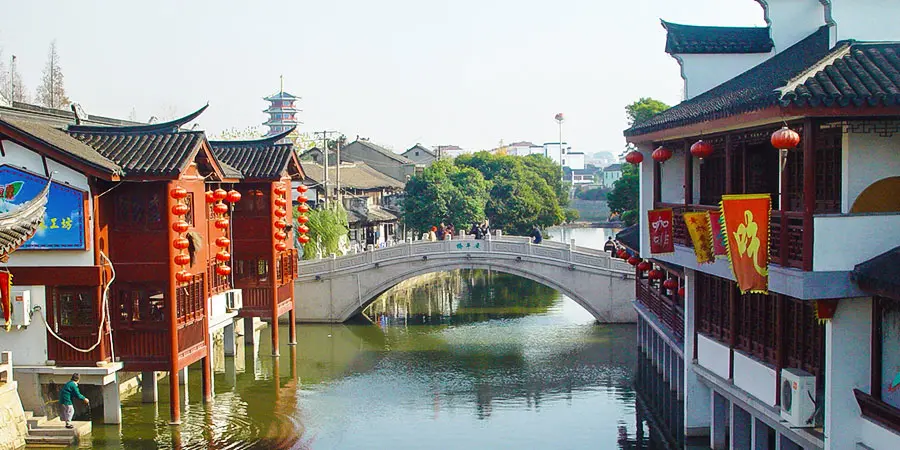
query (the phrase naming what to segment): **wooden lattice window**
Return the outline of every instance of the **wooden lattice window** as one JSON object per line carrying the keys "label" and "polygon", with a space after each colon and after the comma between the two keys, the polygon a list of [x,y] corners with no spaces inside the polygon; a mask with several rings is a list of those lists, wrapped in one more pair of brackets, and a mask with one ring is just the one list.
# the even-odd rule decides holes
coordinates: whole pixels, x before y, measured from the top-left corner
{"label": "wooden lattice window", "polygon": [[802,369],[817,376],[821,376],[824,344],[824,326],[819,324],[815,318],[814,301],[804,301],[791,297],[781,296],[784,306],[784,348],[786,355],[785,367],[793,367]]}
{"label": "wooden lattice window", "polygon": [[119,313],[119,318],[120,324],[124,325],[138,323],[148,323],[161,322],[165,320],[165,311],[166,305],[164,292],[161,288],[138,285],[131,285],[119,289],[116,296]]}
{"label": "wooden lattice window", "polygon": [[123,231],[135,231],[158,230],[165,227],[163,220],[162,210],[165,200],[160,190],[150,190],[141,186],[135,186],[128,188],[123,188],[123,192],[115,192],[116,197],[114,203],[114,228]]}
{"label": "wooden lattice window", "polygon": [[722,196],[725,192],[726,180],[726,167],[724,154],[720,151],[715,153],[709,157],[704,159],[700,167],[700,203],[706,205],[718,205]]}
{"label": "wooden lattice window", "polygon": [[768,295],[756,294],[736,295],[737,321],[736,347],[770,364],[776,364],[776,352],[777,304],[778,300],[775,294]]}
{"label": "wooden lattice window", "polygon": [[696,291],[695,299],[697,311],[697,330],[726,344],[730,341],[731,330],[730,317],[729,318],[731,292],[734,288],[733,283],[728,280],[697,272],[696,281]]}
{"label": "wooden lattice window", "polygon": [[843,130],[839,124],[821,126],[815,136],[816,209],[816,213],[835,213],[841,211],[842,165],[842,148]]}
{"label": "wooden lattice window", "polygon": [[54,287],[53,291],[54,309],[56,313],[56,321],[57,329],[61,327],[96,327],[96,299],[95,290],[90,287]]}

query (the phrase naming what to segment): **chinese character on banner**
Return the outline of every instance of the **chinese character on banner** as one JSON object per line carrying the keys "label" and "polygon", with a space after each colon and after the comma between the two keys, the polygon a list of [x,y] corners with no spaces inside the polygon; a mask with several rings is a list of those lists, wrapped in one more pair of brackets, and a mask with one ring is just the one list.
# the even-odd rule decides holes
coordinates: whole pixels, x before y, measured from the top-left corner
{"label": "chinese character on banner", "polygon": [[734,275],[742,294],[749,292],[768,294],[768,253],[769,223],[771,207],[771,200],[769,194],[747,194],[745,195],[723,195],[721,206],[729,258]]}
{"label": "chinese character on banner", "polygon": [[657,209],[648,211],[648,220],[650,236],[650,250],[651,254],[669,254],[674,253],[673,209]]}
{"label": "chinese character on banner", "polygon": [[684,215],[684,220],[694,246],[695,253],[698,264],[711,263],[715,262],[715,257],[713,253],[713,246],[712,237],[710,229],[709,216],[706,212],[686,212]]}
{"label": "chinese character on banner", "polygon": [[727,251],[724,234],[722,228],[721,215],[721,211],[710,211],[708,212],[713,245],[713,252],[716,257],[727,257]]}

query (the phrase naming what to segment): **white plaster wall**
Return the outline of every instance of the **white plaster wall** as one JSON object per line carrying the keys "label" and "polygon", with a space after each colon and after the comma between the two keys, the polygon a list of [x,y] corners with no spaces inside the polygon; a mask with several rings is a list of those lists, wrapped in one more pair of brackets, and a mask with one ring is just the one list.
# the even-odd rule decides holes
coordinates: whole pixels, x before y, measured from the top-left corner
{"label": "white plaster wall", "polygon": [[[855,444],[860,438],[860,424],[861,418],[858,405],[852,390],[856,388],[868,393],[870,384],[871,326],[872,302],[870,298],[859,298],[855,299],[841,299],[833,319],[826,323],[825,336],[825,450],[841,450],[854,448]],[[893,446],[872,446],[878,449],[898,448]]]}
{"label": "white plaster wall", "polygon": [[685,434],[689,436],[706,434],[711,423],[710,404],[710,389],[698,379],[693,367],[693,357],[691,353],[694,346],[696,314],[695,289],[696,271],[686,268],[685,273],[684,322],[684,349],[686,349],[683,380],[684,403],[683,401]]}
{"label": "white plaster wall", "polygon": [[881,254],[900,244],[900,213],[896,214],[869,214],[814,217],[814,230],[813,271],[846,271],[853,270],[854,266]]}
{"label": "white plaster wall", "polygon": [[697,338],[698,365],[699,364],[719,376],[725,379],[729,379],[730,359],[730,349],[726,346],[719,343],[712,339],[698,333]]}
{"label": "white plaster wall", "polygon": [[[19,251],[10,255],[8,266],[12,267],[23,266],[89,266],[94,264],[94,251],[92,243],[92,204],[88,201],[88,207],[85,213],[85,226],[87,230],[86,237],[90,250],[35,250]],[[2,145],[7,156],[0,158],[0,163],[17,167],[44,176],[44,170],[42,160],[39,154],[8,140],[3,140]],[[77,171],[52,160],[48,159],[48,168],[53,174],[54,181],[72,186],[83,191],[90,192],[87,176]]]}
{"label": "white plaster wall", "polygon": [[833,31],[834,41],[853,39],[867,41],[877,40],[896,41],[900,40],[900,30],[897,26],[897,20],[900,15],[900,2],[893,0],[832,0],[832,17],[836,25]]}
{"label": "white plaster wall", "polygon": [[859,425],[860,442],[872,449],[896,449],[900,448],[900,435],[899,435],[876,423],[864,418],[859,418]]}
{"label": "white plaster wall", "polygon": [[639,147],[639,149],[645,158],[638,168],[640,176],[640,183],[638,213],[638,217],[641,240],[641,258],[650,258],[649,235],[649,229],[647,225],[647,211],[654,208],[653,199],[653,166],[650,156],[652,149],[649,144],[645,144]]}
{"label": "white plaster wall", "polygon": [[845,133],[843,137],[842,162],[842,212],[847,213],[861,192],[876,181],[893,176],[900,176],[900,133],[890,137],[882,137],[875,133]]}
{"label": "white plaster wall", "polygon": [[28,288],[31,292],[31,303],[32,309],[40,306],[40,313],[35,312],[32,316],[31,326],[19,328],[14,327],[8,332],[0,332],[0,351],[13,351],[14,357],[14,362],[17,366],[32,365],[44,365],[48,358],[47,347],[47,333],[43,319],[46,314],[46,286],[14,286],[14,291]]}
{"label": "white plaster wall", "polygon": [[684,203],[684,165],[685,153],[682,151],[678,151],[667,161],[661,164],[660,170],[661,178],[661,201],[668,203]]}
{"label": "white plaster wall", "polygon": [[774,55],[773,51],[768,53],[742,54],[678,54],[677,58],[682,66],[682,75],[685,82],[685,99],[690,99],[715,87],[756,66]]}
{"label": "white plaster wall", "polygon": [[734,385],[745,391],[766,404],[771,406],[775,405],[777,392],[776,371],[772,368],[738,351],[735,351],[734,358]]}
{"label": "white plaster wall", "polygon": [[[820,27],[826,24],[825,13],[825,8],[820,0],[766,0],[767,8],[766,16],[771,28],[771,35],[775,45],[775,52],[779,53],[813,33]],[[849,3],[851,1],[855,4],[858,0],[836,0]]]}
{"label": "white plaster wall", "polygon": [[584,154],[580,153],[570,153],[565,156],[566,161],[568,167],[574,170],[583,170],[585,165]]}

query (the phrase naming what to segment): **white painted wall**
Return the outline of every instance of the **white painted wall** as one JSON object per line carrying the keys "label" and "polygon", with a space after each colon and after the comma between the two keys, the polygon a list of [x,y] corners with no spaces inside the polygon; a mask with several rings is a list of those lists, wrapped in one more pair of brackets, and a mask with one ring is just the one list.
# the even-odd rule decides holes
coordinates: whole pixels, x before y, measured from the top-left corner
{"label": "white painted wall", "polygon": [[739,351],[735,351],[734,356],[734,385],[747,392],[761,401],[771,406],[775,405],[777,392],[776,371],[772,368],[746,355]]}
{"label": "white painted wall", "polygon": [[682,78],[684,79],[684,89],[685,99],[690,99],[711,89],[729,80],[774,56],[774,52],[767,53],[741,54],[678,54],[674,56],[681,65]]}
{"label": "white painted wall", "polygon": [[662,185],[661,186],[661,201],[668,203],[684,203],[684,168],[685,152],[677,152],[667,161],[661,164],[660,171]]}
{"label": "white painted wall", "polygon": [[[860,424],[861,418],[858,405],[852,390],[856,388],[868,393],[870,388],[871,326],[872,303],[871,298],[841,299],[833,319],[826,323],[825,332],[825,450],[853,449],[860,438]],[[895,435],[894,445],[868,445],[877,449],[900,448],[896,444],[900,439]]]}
{"label": "white painted wall", "polygon": [[[89,266],[94,264],[94,250],[92,234],[93,229],[92,216],[92,204],[88,201],[88,208],[85,212],[85,226],[87,230],[87,240],[90,250],[35,250],[19,251],[10,255],[8,267],[59,266]],[[0,164],[5,164],[29,171],[43,176],[44,172],[41,156],[35,152],[8,140],[3,140],[2,145],[7,156],[0,158]],[[87,176],[77,171],[52,160],[48,159],[48,169],[52,172],[57,172],[53,176],[54,181],[71,186],[90,193]]]}
{"label": "white painted wall", "polygon": [[603,170],[602,174],[601,183],[604,187],[611,188],[613,187],[616,181],[622,177],[622,170],[608,171]]}
{"label": "white painted wall", "polygon": [[834,38],[833,42],[841,40],[854,39],[865,41],[879,40],[894,41],[900,40],[900,30],[897,26],[897,19],[900,15],[900,2],[893,0],[832,0],[832,17],[836,25],[833,31]]}
{"label": "white painted wall", "polygon": [[724,379],[729,379],[730,359],[730,349],[726,346],[710,338],[698,333],[697,338],[697,342],[698,364],[699,364]]}
{"label": "white painted wall", "polygon": [[900,133],[890,137],[882,137],[875,133],[844,133],[843,138],[842,161],[842,212],[847,213],[861,192],[876,181],[893,176],[900,176]]}
{"label": "white painted wall", "polygon": [[854,266],[870,259],[900,245],[900,213],[889,213],[879,214],[831,215],[814,217],[814,230],[813,271],[846,271],[853,270]]}
{"label": "white painted wall", "polygon": [[[880,425],[865,418],[859,418],[859,433],[861,443],[873,449],[895,449],[900,448],[900,436],[892,431]],[[838,448],[833,446],[830,448]]]}
{"label": "white painted wall", "polygon": [[700,382],[693,367],[693,359],[692,350],[694,346],[696,315],[695,288],[696,278],[696,271],[686,268],[685,273],[684,321],[684,349],[686,349],[683,380],[684,384],[683,390],[684,394],[684,420],[685,434],[689,436],[705,434],[708,430],[711,422],[710,399],[711,393],[709,387]]}
{"label": "white painted wall", "polygon": [[14,351],[14,362],[17,366],[36,365],[44,366],[48,358],[47,341],[47,333],[42,316],[46,315],[46,286],[14,286],[14,290],[29,289],[32,308],[40,307],[40,313],[35,312],[32,316],[31,326],[19,328],[14,327],[8,332],[0,332],[0,351]]}
{"label": "white painted wall", "polygon": [[643,154],[644,158],[638,169],[640,176],[639,202],[638,209],[639,219],[638,217],[641,240],[641,258],[650,258],[650,246],[649,229],[646,225],[647,211],[654,208],[653,199],[653,165],[649,162],[652,161],[650,155],[653,147],[649,144],[643,144],[637,149]]}
{"label": "white painted wall", "polygon": [[564,158],[566,161],[566,166],[574,170],[583,170],[585,166],[585,158],[583,153],[569,153],[564,156]]}
{"label": "white painted wall", "polygon": [[[766,17],[771,27],[771,35],[775,45],[775,52],[779,53],[813,33],[820,27],[826,24],[825,8],[820,0],[765,0]],[[858,0],[832,0],[838,2],[851,3],[855,5]]]}

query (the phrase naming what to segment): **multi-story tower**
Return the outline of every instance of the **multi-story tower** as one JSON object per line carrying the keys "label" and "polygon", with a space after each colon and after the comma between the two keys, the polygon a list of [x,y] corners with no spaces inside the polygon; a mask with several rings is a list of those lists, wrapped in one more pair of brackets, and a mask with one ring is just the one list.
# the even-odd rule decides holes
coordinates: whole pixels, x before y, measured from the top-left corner
{"label": "multi-story tower", "polygon": [[296,127],[302,123],[297,119],[296,114],[301,111],[295,107],[294,103],[301,98],[284,91],[282,86],[281,90],[263,99],[271,103],[265,111],[270,117],[262,124],[269,127],[267,136],[277,135]]}

